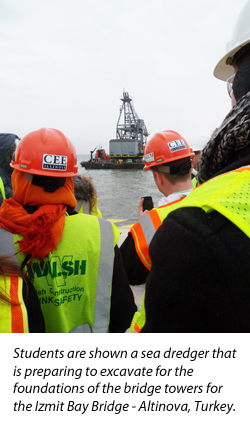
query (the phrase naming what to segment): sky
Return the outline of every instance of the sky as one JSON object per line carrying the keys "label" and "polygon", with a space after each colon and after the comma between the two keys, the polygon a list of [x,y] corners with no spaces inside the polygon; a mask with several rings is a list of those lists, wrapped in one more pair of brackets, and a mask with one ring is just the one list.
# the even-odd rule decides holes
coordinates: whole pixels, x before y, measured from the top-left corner
{"label": "sky", "polygon": [[144,120],[150,137],[157,132],[168,129],[177,131],[189,141],[206,132],[211,132],[219,126],[232,106],[226,88],[226,83],[213,77],[213,70],[219,60],[224,56],[227,42],[231,39],[236,19],[247,0],[126,0],[122,2],[114,0],[0,0],[0,78],[1,132],[14,133],[21,137],[34,130],[44,127],[60,129],[72,141],[78,154],[87,154],[99,145],[109,151],[109,139],[116,139],[116,127],[124,89],[132,97],[135,110],[140,118]]}

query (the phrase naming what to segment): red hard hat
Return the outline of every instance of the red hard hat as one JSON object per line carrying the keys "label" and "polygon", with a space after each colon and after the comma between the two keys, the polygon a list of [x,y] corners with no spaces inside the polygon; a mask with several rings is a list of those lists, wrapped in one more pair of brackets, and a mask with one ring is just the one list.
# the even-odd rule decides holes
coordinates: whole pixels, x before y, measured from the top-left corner
{"label": "red hard hat", "polygon": [[69,177],[76,176],[78,172],[76,151],[71,141],[59,130],[47,128],[42,128],[26,135],[19,143],[16,150],[14,158],[10,165],[13,169],[28,173],[45,176],[56,177]]}
{"label": "red hard hat", "polygon": [[189,146],[187,142],[181,135],[174,131],[167,130],[156,134],[149,140],[146,146],[144,155],[143,160],[145,165],[143,169],[147,170],[155,166],[179,160],[185,158],[195,156],[192,150]]}

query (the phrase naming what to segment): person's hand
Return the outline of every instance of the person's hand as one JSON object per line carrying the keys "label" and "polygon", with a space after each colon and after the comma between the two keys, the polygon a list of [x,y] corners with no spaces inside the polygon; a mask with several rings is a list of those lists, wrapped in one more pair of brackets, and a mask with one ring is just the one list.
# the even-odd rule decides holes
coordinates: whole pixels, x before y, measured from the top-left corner
{"label": "person's hand", "polygon": [[143,211],[143,206],[144,198],[142,198],[139,203],[138,207],[139,217],[140,218],[146,214],[147,212],[148,214],[148,210]]}

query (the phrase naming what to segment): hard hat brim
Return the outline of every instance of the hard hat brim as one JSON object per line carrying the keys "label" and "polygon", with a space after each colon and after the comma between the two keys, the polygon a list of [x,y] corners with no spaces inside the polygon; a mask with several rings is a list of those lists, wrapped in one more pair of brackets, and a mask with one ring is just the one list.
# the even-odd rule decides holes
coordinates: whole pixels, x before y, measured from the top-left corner
{"label": "hard hat brim", "polygon": [[229,57],[233,57],[241,48],[248,44],[249,44],[249,40],[247,40],[243,43],[239,44],[226,54],[222,57],[222,58],[217,64],[215,68],[213,73],[215,77],[223,81],[227,81],[227,80],[230,76],[234,74],[235,71],[233,66],[231,65],[227,65],[226,62]]}
{"label": "hard hat brim", "polygon": [[20,164],[18,164],[13,161],[10,164],[11,167],[15,170],[23,172],[47,177],[73,177],[78,175],[78,166],[75,166],[74,169],[75,170],[74,172],[56,171],[49,170],[47,171],[41,172],[41,170],[31,169],[26,169],[22,167],[20,167]]}

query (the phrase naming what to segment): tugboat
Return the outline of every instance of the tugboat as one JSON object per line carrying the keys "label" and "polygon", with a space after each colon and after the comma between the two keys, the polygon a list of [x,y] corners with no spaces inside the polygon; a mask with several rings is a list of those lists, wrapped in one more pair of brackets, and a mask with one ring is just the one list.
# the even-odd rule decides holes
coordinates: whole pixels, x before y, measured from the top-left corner
{"label": "tugboat", "polygon": [[[116,129],[116,139],[111,139],[109,142],[109,154],[107,155],[105,150],[101,147],[97,148],[90,152],[90,160],[86,162],[83,161],[79,164],[87,169],[142,169],[144,165],[143,160],[144,150],[149,133],[143,120],[139,118],[134,109],[131,98],[129,96],[128,92],[123,91],[122,103]],[[94,159],[93,156],[94,152],[96,152]],[[123,113],[123,123],[121,119]]]}

